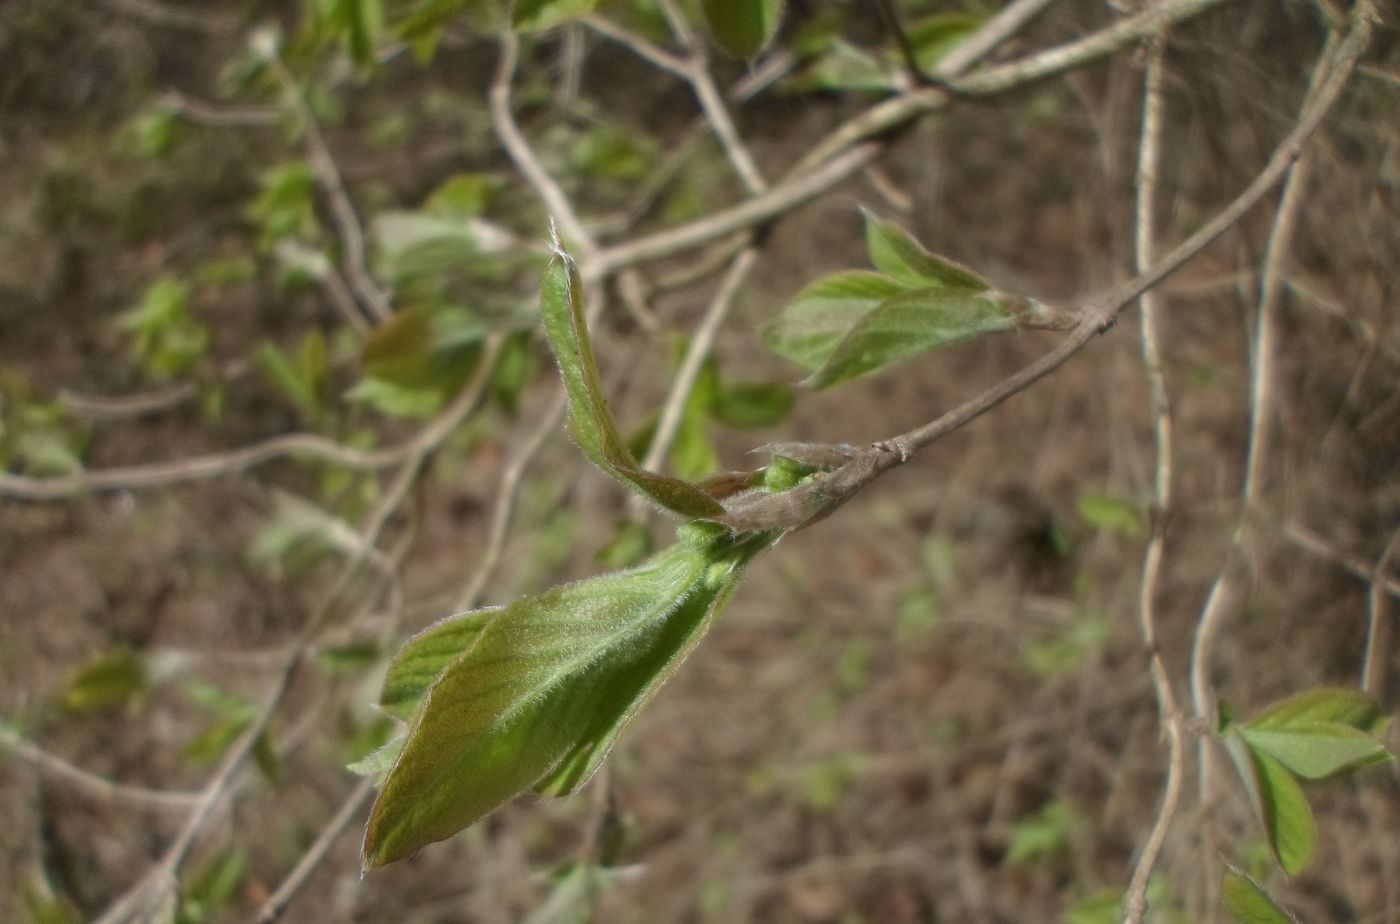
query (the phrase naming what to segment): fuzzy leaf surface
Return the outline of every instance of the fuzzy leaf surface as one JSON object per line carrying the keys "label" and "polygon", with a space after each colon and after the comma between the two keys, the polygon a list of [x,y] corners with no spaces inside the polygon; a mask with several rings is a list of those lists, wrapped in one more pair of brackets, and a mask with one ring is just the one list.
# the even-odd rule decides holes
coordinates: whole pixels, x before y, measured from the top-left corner
{"label": "fuzzy leaf surface", "polygon": [[866,243],[871,262],[879,270],[909,285],[918,287],[941,286],[986,291],[993,287],[987,280],[955,262],[929,252],[907,232],[892,222],[878,218],[866,212]]}
{"label": "fuzzy leaf surface", "polygon": [[679,543],[635,569],[577,582],[524,598],[492,614],[477,638],[432,684],[413,718],[403,750],[384,783],[370,816],[363,850],[366,867],[392,862],[468,826],[515,795],[534,786],[555,795],[571,791],[587,780],[633,715],[644,705],[696,644],[731,591],[746,561],[772,541],[762,535],[735,546],[722,528],[702,529],[683,526],[682,535],[702,538]]}
{"label": "fuzzy leaf surface", "polygon": [[408,720],[433,682],[448,666],[476,643],[492,617],[499,612],[499,608],[493,607],[447,617],[428,627],[409,639],[390,662],[380,697],[380,706],[392,714]]}
{"label": "fuzzy leaf surface", "polygon": [[581,283],[574,261],[560,249],[546,270],[541,291],[541,311],[548,340],[558,362],[569,399],[569,431],[587,457],[602,470],[667,509],[689,517],[712,518],[724,515],[724,508],[702,490],[687,481],[642,470],[621,437],[603,395],[582,305]]}
{"label": "fuzzy leaf surface", "polygon": [[805,287],[761,332],[762,339],[774,351],[811,371],[819,370],[843,339],[858,322],[888,299],[909,291],[909,286],[886,275],[867,271],[847,271],[822,278]]}
{"label": "fuzzy leaf surface", "polygon": [[856,323],[807,382],[812,388],[822,388],[875,371],[919,354],[955,344],[985,334],[1017,329],[1016,317],[995,294],[966,288],[929,287],[910,291],[888,299]]}

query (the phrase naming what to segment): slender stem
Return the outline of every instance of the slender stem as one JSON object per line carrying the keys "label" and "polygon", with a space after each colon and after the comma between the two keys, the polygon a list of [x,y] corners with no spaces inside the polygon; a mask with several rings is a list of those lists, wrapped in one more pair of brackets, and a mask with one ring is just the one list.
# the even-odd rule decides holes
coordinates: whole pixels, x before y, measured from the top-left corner
{"label": "slender stem", "polygon": [[591,256],[583,255],[580,259],[580,272],[586,282],[596,282],[624,268],[674,255],[726,236],[767,222],[826,191],[861,168],[878,153],[879,145],[869,144],[853,148],[810,172],[784,182],[735,206],[691,223],[602,249]]}
{"label": "slender stem", "polygon": [[402,464],[397,477],[367,517],[356,553],[343,566],[334,585],[300,633],[259,712],[229,749],[203,790],[197,805],[153,869],[103,913],[97,924],[123,924],[153,919],[167,906],[177,886],[180,869],[209,822],[233,796],[247,760],[257,742],[266,733],[292,685],[315,648],[316,641],[368,557],[368,551],[375,548],[388,523],[417,482],[430,456],[479,402],[489,384],[493,358],[502,340],[497,336],[490,342],[477,372],[452,404],[450,415],[430,423],[415,440],[416,448]]}
{"label": "slender stem", "polygon": [[587,231],[566,194],[540,162],[515,121],[511,101],[511,87],[519,59],[519,38],[508,28],[501,33],[498,67],[488,93],[489,108],[494,129],[511,159],[540,198],[572,247],[584,258],[597,248],[592,235]]}
{"label": "slender stem", "polygon": [[392,307],[389,297],[372,277],[367,267],[365,239],[362,227],[342,176],[313,112],[306,101],[302,87],[278,55],[269,57],[270,70],[279,78],[305,132],[310,164],[325,192],[344,250],[342,263],[349,283],[360,303],[375,322],[382,323],[392,316]]}
{"label": "slender stem", "polygon": [[[1287,168],[1287,180],[1270,234],[1261,275],[1261,290],[1255,341],[1251,352],[1252,366],[1249,443],[1246,452],[1246,472],[1242,489],[1243,519],[1235,532],[1224,565],[1209,591],[1193,636],[1190,664],[1192,705],[1198,720],[1211,722],[1216,710],[1216,699],[1210,676],[1215,640],[1248,583],[1248,557],[1254,544],[1262,492],[1263,474],[1270,460],[1269,432],[1274,410],[1274,372],[1277,348],[1277,317],[1283,264],[1301,206],[1306,180],[1306,164],[1299,151]],[[1366,39],[1370,21],[1359,8],[1355,26],[1344,41],[1331,33],[1314,69],[1300,120],[1327,98],[1334,99],[1341,86],[1333,78],[1340,71],[1350,72],[1360,52],[1354,41]],[[1215,749],[1202,747],[1199,753],[1199,782],[1201,802],[1208,806],[1213,797],[1219,761]]]}
{"label": "slender stem", "polygon": [[48,752],[4,725],[0,725],[0,750],[8,750],[32,764],[41,771],[66,782],[78,790],[98,799],[127,803],[137,807],[188,812],[199,803],[200,793],[157,790],[115,782]]}
{"label": "slender stem", "polygon": [[[1140,627],[1157,701],[1161,725],[1168,742],[1167,772],[1159,811],[1133,869],[1123,903],[1123,924],[1140,924],[1148,908],[1148,885],[1180,801],[1185,762],[1182,727],[1184,723],[1161,652],[1156,625],[1156,600],[1165,554],[1166,527],[1171,513],[1173,470],[1173,431],[1170,401],[1163,369],[1157,294],[1150,289],[1139,298],[1144,367],[1149,387],[1156,447],[1153,524],[1143,561],[1138,610]],[[1155,221],[1163,120],[1163,77],[1166,42],[1164,34],[1151,43],[1147,59],[1137,181],[1135,268],[1139,274],[1150,267],[1155,257]]]}
{"label": "slender stem", "polygon": [[1374,564],[1338,549],[1321,536],[1298,523],[1288,523],[1283,528],[1283,535],[1300,548],[1334,564],[1360,580],[1373,584],[1379,583],[1391,597],[1400,598],[1400,579],[1383,574],[1376,576]]}
{"label": "slender stem", "polygon": [[662,410],[648,451],[641,464],[643,469],[655,471],[660,469],[675,437],[687,402],[713,345],[717,333],[736,301],[737,295],[747,280],[757,259],[757,251],[750,246],[736,256],[705,313],[693,334]]}
{"label": "slender stem", "polygon": [[1361,679],[1361,687],[1374,698],[1378,700],[1382,697],[1386,684],[1387,665],[1393,653],[1391,643],[1393,627],[1390,611],[1390,596],[1387,592],[1384,579],[1392,562],[1400,552],[1400,530],[1396,530],[1374,565],[1368,597],[1368,627]]}
{"label": "slender stem", "polygon": [[271,924],[280,918],[290,903],[325,858],[330,849],[352,821],[356,819],[361,809],[375,791],[373,777],[364,777],[342,801],[339,808],[314,841],[302,854],[293,868],[259,909],[254,919],[259,924]]}

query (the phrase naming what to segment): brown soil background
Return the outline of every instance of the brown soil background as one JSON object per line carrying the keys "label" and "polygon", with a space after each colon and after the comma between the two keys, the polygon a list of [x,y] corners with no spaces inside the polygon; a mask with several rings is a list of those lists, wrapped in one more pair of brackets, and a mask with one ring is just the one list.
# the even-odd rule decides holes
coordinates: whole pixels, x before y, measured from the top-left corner
{"label": "brown soil background", "polygon": [[[1123,885],[1159,802],[1166,757],[1135,615],[1143,540],[1094,529],[1075,510],[1086,493],[1150,501],[1154,452],[1135,312],[1058,373],[940,444],[758,562],[714,632],[625,736],[608,770],[626,838],[625,883],[598,896],[597,921],[871,922],[1056,921],[1080,898]],[[36,395],[134,393],[150,386],[130,364],[114,320],[158,272],[249,246],[242,215],[256,170],[300,150],[265,131],[191,131],[168,164],[131,164],[110,153],[117,130],[167,87],[212,98],[217,66],[243,41],[158,26],[109,5],[20,0],[0,15],[0,367]],[[1283,303],[1276,441],[1254,585],[1219,641],[1214,674],[1220,694],[1244,714],[1300,688],[1358,682],[1368,618],[1368,584],[1286,538],[1285,524],[1302,524],[1356,560],[1373,563],[1400,524],[1400,85],[1400,53],[1390,23],[1319,138]],[[254,700],[273,682],[278,655],[326,591],[329,569],[283,579],[249,563],[246,551],[278,488],[304,489],[304,471],[283,461],[241,477],[57,503],[0,502],[0,717],[25,717],[43,749],[110,779],[154,789],[198,790],[209,771],[180,757],[208,716],[167,685],[128,708],[70,717],[50,706],[75,668],[113,645],[194,660],[196,672]],[[858,204],[876,209],[1008,289],[1069,306],[1128,275],[1141,74],[1139,57],[1132,53],[992,99],[958,104],[900,136],[878,164],[913,207],[903,213],[861,176],[778,222],[715,352],[734,376],[790,380],[794,370],[760,344],[754,328],[816,274],[865,265]],[[1184,680],[1191,633],[1240,512],[1257,273],[1277,198],[1273,197],[1164,286],[1164,340],[1178,431],[1177,492],[1159,608],[1163,652],[1175,679]],[[1307,5],[1247,1],[1208,15],[1172,36],[1161,230],[1174,244],[1249,181],[1290,124],[1323,32]],[[354,824],[287,913],[291,921],[509,922],[522,919],[549,894],[549,875],[587,846],[598,784],[564,801],[521,798],[469,832],[361,879]],[[329,133],[361,209],[413,205],[455,170],[509,169],[480,124],[492,42],[446,48],[430,69],[397,60],[372,82],[344,89],[345,120]],[[41,881],[90,918],[145,872],[177,829],[180,816],[96,799],[13,758],[0,771],[0,920],[23,920],[19,892]],[[310,674],[273,727],[290,748],[275,784],[252,776],[192,862],[235,842],[248,850],[248,873],[221,921],[248,918],[352,788],[339,741],[373,695],[362,678]],[[773,438],[868,442],[925,422],[1045,352],[1057,335],[1029,333],[986,340],[800,400],[791,419],[762,433],[715,431],[726,464]],[[407,628],[436,620],[479,556],[499,469],[556,388],[545,361],[516,418],[489,407],[473,446],[438,459],[414,504],[416,537],[401,572]],[[1391,769],[1308,787],[1319,819],[1319,855],[1304,876],[1269,883],[1306,921],[1400,921],[1400,788]],[[561,432],[534,465],[489,601],[588,573],[626,507],[621,491],[585,466]],[[189,404],[139,419],[93,424],[85,465],[93,469],[234,447],[297,425],[255,374],[235,379],[217,424]],[[1224,920],[1210,898],[1223,860],[1237,861],[1259,837],[1239,787],[1202,815],[1190,782],[1160,870],[1186,920]],[[289,296],[260,280],[198,304],[220,365],[245,363],[260,339],[287,343],[338,320],[315,292]],[[601,112],[663,140],[695,111],[684,90],[592,36],[582,94]],[[864,100],[831,96],[764,97],[737,115],[761,166],[774,177]],[[622,420],[640,420],[665,394],[665,352],[619,310],[605,316],[597,347]],[[1058,799],[1076,818],[1065,848],[1032,863],[1005,862],[1016,826]],[[1062,42],[1107,21],[1103,4],[1061,2],[1006,52]],[[417,115],[430,90],[462,103],[391,149],[369,143],[367,125],[397,106]],[[1048,677],[1028,667],[1027,651],[1074,634],[1087,612],[1102,618],[1103,641]],[[666,297],[653,306],[669,328],[690,331],[710,294],[706,286]],[[574,511],[572,547],[540,568],[542,525],[558,507]],[[900,631],[900,603],[918,589],[936,600],[936,620],[923,632]],[[952,550],[952,577],[935,582],[923,559],[929,546]],[[528,63],[548,74],[558,49],[546,41]]]}

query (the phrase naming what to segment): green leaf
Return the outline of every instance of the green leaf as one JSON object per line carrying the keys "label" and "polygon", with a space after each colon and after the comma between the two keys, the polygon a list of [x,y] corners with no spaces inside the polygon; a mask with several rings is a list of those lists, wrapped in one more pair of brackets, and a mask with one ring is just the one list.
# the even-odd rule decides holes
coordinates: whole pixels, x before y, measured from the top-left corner
{"label": "green leaf", "polygon": [[1260,728],[1251,724],[1240,728],[1240,734],[1254,750],[1270,755],[1299,777],[1310,780],[1322,779],[1345,771],[1388,760],[1390,756],[1383,743],[1360,730],[1339,722],[1293,722],[1282,728]]}
{"label": "green leaf", "polygon": [[910,235],[892,222],[876,218],[873,214],[865,211],[867,248],[871,262],[877,269],[909,285],[918,287],[939,286],[985,291],[993,288],[987,280],[954,262],[930,253]]}
{"label": "green leaf", "polygon": [[908,29],[909,40],[914,49],[919,66],[926,72],[931,71],[944,56],[979,28],[985,21],[986,17],[968,13],[946,13],[931,16],[912,24]]}
{"label": "green leaf", "polygon": [[493,614],[477,641],[436,678],[414,717],[403,752],[384,783],[369,819],[363,853],[367,868],[391,862],[463,829],[527,788],[562,794],[577,788],[595,770],[622,729],[692,649],[734,588],[745,562],[777,537],[764,534],[736,544],[722,527],[694,524],[680,528],[681,541],[636,569],[582,581],[518,600]]}
{"label": "green leaf", "polygon": [[848,271],[824,277],[806,287],[771,321],[761,329],[762,340],[774,351],[812,371],[821,367],[854,325],[888,299],[909,291],[909,286],[887,276],[867,271]]}
{"label": "green leaf", "polygon": [[807,381],[810,386],[819,389],[872,372],[922,353],[964,341],[983,334],[1015,329],[1017,325],[1013,314],[999,294],[975,290],[936,287],[913,290],[886,300],[854,325],[823,364]]}
{"label": "green leaf", "polygon": [[1016,823],[1011,832],[1011,839],[1005,861],[1008,866],[1017,866],[1033,861],[1050,859],[1065,849],[1076,822],[1076,814],[1072,805],[1065,800],[1057,799],[1048,804],[1040,811]]}
{"label": "green leaf", "polygon": [[720,45],[735,56],[749,58],[756,56],[771,40],[780,25],[784,5],[782,0],[703,0],[703,10],[711,32]]}
{"label": "green leaf", "polygon": [[541,291],[541,308],[546,334],[558,362],[569,398],[569,432],[589,459],[605,472],[664,507],[688,517],[712,518],[724,515],[724,508],[696,486],[680,479],[641,470],[619,434],[602,391],[583,312],[581,284],[574,261],[560,248],[545,273]]}
{"label": "green leaf", "polygon": [[1365,731],[1376,732],[1381,728],[1386,718],[1386,713],[1374,699],[1360,689],[1344,687],[1320,687],[1291,696],[1269,707],[1248,722],[1253,729],[1282,729],[1293,725],[1320,722],[1337,723]]}
{"label": "green leaf", "polygon": [[784,383],[723,383],[717,388],[710,411],[715,418],[732,427],[743,428],[768,426],[780,422],[790,413],[794,400],[792,388]]}
{"label": "green leaf", "polygon": [[1297,924],[1297,919],[1277,905],[1258,882],[1239,869],[1228,867],[1224,875],[1222,893],[1225,906],[1238,924]]}
{"label": "green leaf", "polygon": [[147,676],[144,662],[138,653],[120,647],[97,656],[76,670],[69,680],[62,696],[63,707],[74,712],[94,711],[124,705],[137,698],[146,688]]}
{"label": "green leaf", "polygon": [[446,617],[412,637],[399,651],[390,663],[381,693],[379,705],[388,712],[401,718],[409,719],[435,679],[453,662],[477,642],[487,624],[501,609],[494,607]]}
{"label": "green leaf", "polygon": [[1289,875],[1297,874],[1306,866],[1315,848],[1317,833],[1314,817],[1296,778],[1274,757],[1251,748],[1239,731],[1239,726],[1232,726],[1223,736],[1225,744],[1247,789],[1275,858]]}
{"label": "green leaf", "polygon": [[347,770],[357,775],[379,777],[382,784],[382,777],[386,776],[400,757],[407,739],[407,733],[396,736],[357,760],[347,763]]}
{"label": "green leaf", "polygon": [[1128,500],[1101,494],[1084,494],[1078,499],[1077,508],[1080,517],[1090,524],[1106,531],[1129,537],[1136,537],[1141,535],[1145,527],[1144,516],[1139,506]]}
{"label": "green leaf", "polygon": [[514,6],[512,17],[512,26],[519,31],[538,31],[548,29],[570,20],[590,13],[596,8],[598,0],[517,0]]}

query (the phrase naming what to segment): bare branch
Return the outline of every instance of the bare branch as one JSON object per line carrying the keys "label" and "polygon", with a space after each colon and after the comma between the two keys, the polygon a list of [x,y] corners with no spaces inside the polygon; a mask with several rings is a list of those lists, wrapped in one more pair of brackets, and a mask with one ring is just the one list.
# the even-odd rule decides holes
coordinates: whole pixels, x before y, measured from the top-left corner
{"label": "bare branch", "polygon": [[163,810],[189,811],[199,803],[200,793],[156,790],[112,781],[50,753],[6,726],[0,723],[0,750],[9,750],[42,771],[73,786],[77,790],[103,801],[124,802],[140,808],[155,808]]}
{"label": "bare branch", "polygon": [[[1161,725],[1168,742],[1167,774],[1158,813],[1133,869],[1123,903],[1123,924],[1140,924],[1148,908],[1147,887],[1179,804],[1185,765],[1182,715],[1160,650],[1156,624],[1156,599],[1165,553],[1166,527],[1171,513],[1173,470],[1173,430],[1169,395],[1163,370],[1156,292],[1148,290],[1139,298],[1144,367],[1149,386],[1156,446],[1153,529],[1144,554],[1138,609],[1139,621],[1157,701]],[[1152,42],[1147,59],[1137,181],[1135,268],[1140,274],[1149,268],[1155,257],[1155,218],[1163,123],[1163,77],[1166,42],[1164,34]]]}
{"label": "bare branch", "polygon": [[304,851],[294,867],[262,905],[254,920],[259,924],[269,924],[279,919],[290,903],[324,859],[339,837],[358,815],[360,810],[375,791],[373,777],[364,777],[342,801],[339,809],[318,835],[315,841]]}
{"label": "bare branch", "polygon": [[753,248],[745,248],[733,261],[719,288],[692,336],[681,364],[660,414],[655,432],[642,465],[643,469],[655,471],[660,469],[675,437],[683,411],[711,349],[716,336],[753,268],[758,252]]}
{"label": "bare branch", "polygon": [[145,921],[167,905],[178,882],[179,871],[208,822],[233,795],[242,770],[257,741],[265,734],[292,684],[315,649],[315,642],[366,560],[368,550],[376,548],[385,527],[406,498],[432,454],[484,396],[495,357],[503,338],[496,336],[490,341],[475,376],[462,390],[446,417],[430,423],[414,441],[415,449],[403,463],[397,477],[367,517],[361,532],[360,552],[347,561],[325,599],[308,620],[258,714],[230,748],[203,790],[197,806],[153,870],[106,910],[98,924],[121,924]]}
{"label": "bare branch", "polygon": [[274,54],[268,58],[269,67],[282,84],[285,96],[296,113],[305,133],[310,164],[325,192],[344,250],[342,264],[350,286],[373,321],[381,323],[393,315],[389,297],[372,278],[367,267],[364,232],[338,167],[313,112],[306,101],[302,87],[278,55]]}
{"label": "bare branch", "polygon": [[1368,627],[1360,686],[1373,697],[1380,700],[1386,684],[1387,665],[1393,653],[1391,642],[1393,628],[1390,610],[1390,601],[1384,579],[1392,562],[1400,552],[1400,530],[1396,530],[1374,565],[1368,597]]}
{"label": "bare branch", "polygon": [[[1002,65],[981,70],[969,76],[955,79],[950,66],[935,72],[960,93],[970,95],[990,95],[1100,59],[1134,43],[1150,38],[1172,24],[1190,19],[1223,4],[1227,0],[1162,0],[1136,15],[1119,20],[1111,26],[1078,40]],[[867,139],[886,132],[920,115],[940,109],[947,104],[950,95],[935,87],[923,87],[874,106],[832,132],[799,161],[793,172],[802,172]]]}
{"label": "bare branch", "polygon": [[[1315,73],[1317,84],[1299,119],[1249,186],[1207,223],[1145,271],[1084,308],[1080,322],[1055,349],[965,403],[926,424],[861,451],[853,460],[824,478],[750,505],[741,516],[725,520],[738,529],[797,527],[815,521],[800,512],[806,498],[820,498],[824,517],[880,475],[908,461],[916,452],[979,417],[1052,372],[1078,353],[1096,333],[1106,330],[1129,304],[1164,280],[1241,219],[1284,177],[1335,102],[1369,41],[1372,20],[1362,11],[1354,18],[1352,28],[1338,45],[1336,54],[1323,56]],[[792,516],[803,516],[793,523]]]}
{"label": "bare branch", "polygon": [[500,56],[495,76],[488,93],[489,108],[494,129],[510,157],[543,202],[552,218],[557,222],[570,245],[577,250],[582,260],[597,248],[592,236],[583,225],[567,196],[541,164],[514,120],[511,99],[511,87],[519,57],[519,38],[507,27],[500,36]]}
{"label": "bare branch", "polygon": [[1337,549],[1323,537],[1296,523],[1289,523],[1283,527],[1283,535],[1300,548],[1326,560],[1336,565],[1362,581],[1380,583],[1391,596],[1400,598],[1400,579],[1386,575],[1376,575],[1374,564]]}
{"label": "bare branch", "polygon": [[[1262,490],[1262,473],[1269,462],[1269,431],[1272,420],[1278,307],[1284,257],[1288,253],[1306,182],[1306,162],[1297,158],[1287,169],[1288,177],[1269,239],[1263,266],[1255,343],[1250,354],[1254,371],[1251,383],[1250,431],[1242,496],[1244,518],[1234,535],[1223,566],[1208,595],[1193,636],[1190,665],[1192,703],[1197,719],[1209,721],[1216,711],[1216,700],[1210,678],[1215,639],[1248,583],[1248,556],[1254,541]],[[1345,60],[1349,51],[1333,32],[1320,55],[1303,108],[1303,119],[1330,87],[1337,87],[1328,73],[1353,68],[1361,49],[1354,46],[1355,56]],[[1218,756],[1212,748],[1200,748],[1199,786],[1202,803],[1208,805],[1213,795]],[[1348,43],[1369,28],[1369,20],[1362,14],[1347,39]]]}
{"label": "bare branch", "polygon": [[878,153],[879,145],[869,144],[851,149],[809,173],[796,177],[730,208],[691,223],[602,249],[580,259],[580,271],[585,281],[597,281],[627,267],[681,253],[722,237],[765,223],[824,192],[862,167]]}

